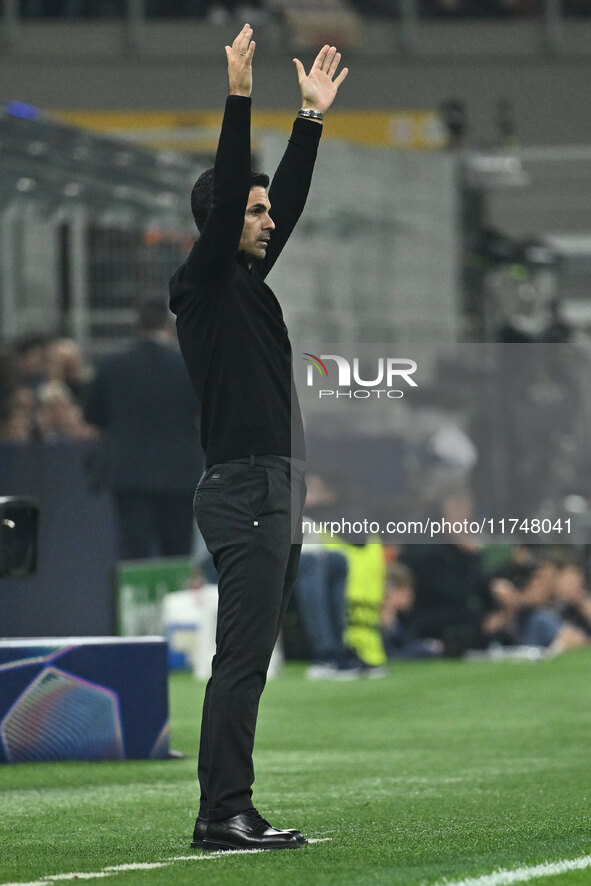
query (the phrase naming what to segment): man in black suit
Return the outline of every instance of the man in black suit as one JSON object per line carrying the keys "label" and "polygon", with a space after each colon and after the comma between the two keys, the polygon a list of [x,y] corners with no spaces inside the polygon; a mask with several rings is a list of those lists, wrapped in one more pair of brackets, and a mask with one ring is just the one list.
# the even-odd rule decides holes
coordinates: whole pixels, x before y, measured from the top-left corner
{"label": "man in black suit", "polygon": [[293,379],[291,346],[279,302],[265,281],[304,209],[325,115],[348,71],[336,74],[341,58],[335,47],[324,46],[307,75],[300,60],[295,60],[303,100],[286,150],[270,186],[268,176],[251,171],[250,121],[253,53],[252,28],[246,24],[231,46],[227,46],[229,90],[214,167],[202,175],[193,189],[192,208],[201,236],[170,282],[171,308],[177,316],[177,332],[187,368],[202,405],[201,435],[207,466],[195,493],[196,518],[218,572],[219,600],[215,655],[204,701],[199,759],[200,805],[192,846],[207,849],[269,849],[300,848],[306,841],[299,831],[274,829],[252,806],[253,748],[258,707],[270,659],[297,572],[301,545],[293,528],[300,526],[305,490],[303,463],[305,452],[302,421]]}
{"label": "man in black suit", "polygon": [[139,307],[136,325],[136,341],[128,348],[103,360],[88,390],[85,400],[85,418],[104,432],[119,525],[121,559],[137,559],[162,556],[187,556],[192,548],[193,524],[191,509],[195,484],[201,469],[201,459],[197,428],[198,400],[187,378],[183,361],[174,340],[174,327],[168,307],[163,301],[149,300]]}

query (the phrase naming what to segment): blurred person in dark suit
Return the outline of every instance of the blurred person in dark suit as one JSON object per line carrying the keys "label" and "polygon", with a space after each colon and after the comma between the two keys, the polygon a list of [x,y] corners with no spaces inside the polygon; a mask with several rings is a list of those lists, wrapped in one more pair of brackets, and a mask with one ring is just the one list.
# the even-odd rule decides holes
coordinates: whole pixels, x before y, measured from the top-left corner
{"label": "blurred person in dark suit", "polygon": [[414,583],[415,601],[407,621],[408,638],[412,640],[439,640],[445,656],[462,656],[467,650],[481,648],[488,643],[483,630],[484,620],[494,605],[488,578],[484,569],[481,549],[472,536],[453,530],[454,524],[461,524],[472,518],[472,500],[469,491],[459,488],[451,491],[442,498],[440,516],[451,525],[452,531],[440,536],[443,543],[405,545],[399,561],[409,569]]}
{"label": "blurred person in dark suit", "polygon": [[121,559],[137,559],[162,556],[184,556],[190,553],[193,533],[192,500],[202,461],[197,429],[198,401],[186,375],[184,364],[176,345],[172,318],[164,301],[149,300],[139,308],[136,327],[136,340],[130,347],[104,359],[87,391],[84,414],[88,421],[104,432],[111,477],[119,522]]}
{"label": "blurred person in dark suit", "polygon": [[408,545],[401,555],[400,561],[410,569],[415,587],[416,603],[408,619],[408,637],[413,640],[440,640],[444,654],[453,657],[460,656],[470,649],[480,649],[487,644],[482,629],[483,621],[491,606],[489,584],[482,563],[481,552],[477,546],[466,542],[451,540],[445,543]]}

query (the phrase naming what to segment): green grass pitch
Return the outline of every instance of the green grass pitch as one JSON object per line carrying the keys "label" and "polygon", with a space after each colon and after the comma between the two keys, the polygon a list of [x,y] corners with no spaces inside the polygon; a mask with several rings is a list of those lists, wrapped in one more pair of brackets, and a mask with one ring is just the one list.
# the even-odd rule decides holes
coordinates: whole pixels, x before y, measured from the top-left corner
{"label": "green grass pitch", "polygon": [[[424,886],[490,874],[500,868],[522,868],[591,854],[591,649],[553,659],[536,662],[433,662],[392,664],[387,679],[346,683],[305,681],[303,665],[287,664],[281,677],[269,683],[263,697],[257,734],[255,803],[277,826],[296,827],[320,841],[296,851],[208,856],[189,849],[197,797],[195,778],[198,726],[203,687],[187,674],[175,674],[170,679],[172,743],[187,759],[149,762],[33,764],[1,767],[0,883],[69,883],[61,874],[102,874],[101,880],[114,886],[245,886],[391,886]],[[590,868],[536,879],[535,883],[571,886],[591,883]],[[161,864],[151,869],[109,871],[105,868],[143,863]]]}

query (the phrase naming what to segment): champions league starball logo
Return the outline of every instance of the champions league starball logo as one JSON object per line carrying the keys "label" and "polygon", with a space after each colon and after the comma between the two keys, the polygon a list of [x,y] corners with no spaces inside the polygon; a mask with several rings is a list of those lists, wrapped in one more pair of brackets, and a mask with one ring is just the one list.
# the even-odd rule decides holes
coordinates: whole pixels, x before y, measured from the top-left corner
{"label": "champions league starball logo", "polygon": [[[302,356],[307,364],[307,386],[312,388],[317,386],[317,373],[326,387],[318,388],[318,399],[341,398],[362,400],[371,398],[398,399],[404,397],[405,389],[418,387],[417,382],[411,377],[417,370],[417,363],[413,360],[404,358],[380,357],[374,361],[374,367],[369,378],[362,377],[359,357],[354,357],[351,361],[343,356],[334,354],[322,354],[318,356],[305,352]],[[327,362],[330,362],[330,380]],[[328,387],[332,380],[333,387]],[[404,384],[404,388],[399,387]]]}

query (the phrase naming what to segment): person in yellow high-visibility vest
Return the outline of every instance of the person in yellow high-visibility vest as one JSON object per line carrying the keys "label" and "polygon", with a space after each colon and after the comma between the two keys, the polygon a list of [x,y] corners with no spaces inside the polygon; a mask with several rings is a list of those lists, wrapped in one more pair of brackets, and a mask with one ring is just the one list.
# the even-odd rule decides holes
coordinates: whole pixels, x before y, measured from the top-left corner
{"label": "person in yellow high-visibility vest", "polygon": [[354,545],[341,542],[333,542],[327,545],[344,553],[348,562],[348,574],[346,586],[347,618],[344,638],[346,646],[351,649],[366,667],[380,669],[379,674],[387,659],[381,633],[381,613],[385,590],[386,572],[386,563],[383,546],[379,540],[370,537],[365,545]]}

